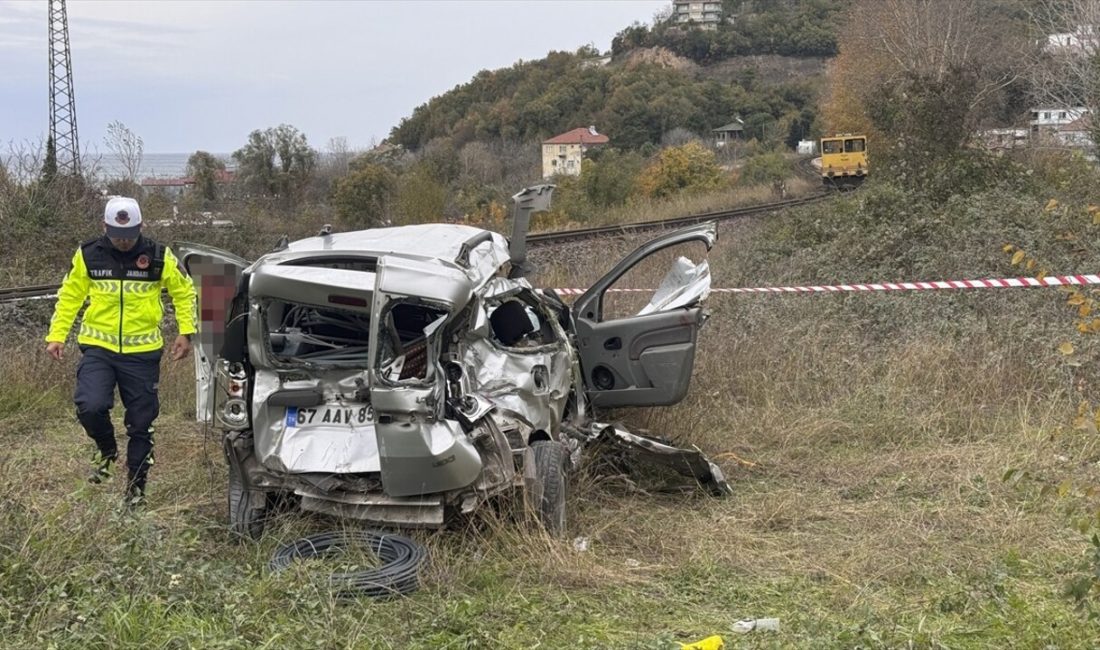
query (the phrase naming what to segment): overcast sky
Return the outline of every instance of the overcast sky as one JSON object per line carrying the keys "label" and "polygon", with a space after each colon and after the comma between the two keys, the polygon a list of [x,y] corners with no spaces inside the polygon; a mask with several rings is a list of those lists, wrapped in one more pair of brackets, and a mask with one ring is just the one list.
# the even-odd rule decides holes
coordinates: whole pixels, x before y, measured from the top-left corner
{"label": "overcast sky", "polygon": [[[389,130],[418,105],[468,80],[480,70],[506,67],[519,60],[539,59],[552,50],[570,51],[589,43],[606,52],[616,32],[636,21],[647,23],[671,0],[379,1],[71,0],[67,1],[79,135],[83,148],[93,146],[104,152],[103,138],[108,122],[119,120],[144,139],[146,153],[209,151],[226,154],[242,146],[251,130],[288,123],[301,129],[315,148],[323,149],[330,138],[342,136],[356,149],[388,136]],[[48,132],[48,4],[46,0],[0,0],[0,144],[44,140]]]}

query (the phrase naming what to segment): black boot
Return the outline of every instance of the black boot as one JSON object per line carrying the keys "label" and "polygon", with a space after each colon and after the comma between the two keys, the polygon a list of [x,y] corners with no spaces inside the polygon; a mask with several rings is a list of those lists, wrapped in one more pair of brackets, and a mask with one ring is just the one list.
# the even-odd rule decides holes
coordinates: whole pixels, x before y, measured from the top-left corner
{"label": "black boot", "polygon": [[113,466],[117,459],[117,454],[108,454],[98,453],[93,460],[93,466],[88,478],[89,483],[96,484],[101,484],[112,476]]}
{"label": "black boot", "polygon": [[144,477],[138,477],[130,476],[124,501],[124,505],[130,511],[139,510],[144,506],[145,498],[145,482]]}

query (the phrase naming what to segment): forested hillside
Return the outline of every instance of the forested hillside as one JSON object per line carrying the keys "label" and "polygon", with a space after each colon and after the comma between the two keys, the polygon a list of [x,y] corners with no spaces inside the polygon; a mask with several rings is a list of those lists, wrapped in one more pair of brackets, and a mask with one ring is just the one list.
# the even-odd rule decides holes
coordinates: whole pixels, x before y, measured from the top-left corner
{"label": "forested hillside", "polygon": [[[425,103],[392,130],[390,141],[415,150],[437,138],[450,138],[456,147],[474,140],[539,140],[578,126],[595,125],[619,148],[636,149],[648,143],[657,144],[674,128],[705,135],[711,129],[742,117],[749,138],[789,141],[811,136],[820,75],[766,83],[748,65],[731,79],[727,67],[717,65],[733,58],[758,54],[819,59],[836,54],[836,27],[843,2],[790,2],[783,0],[746,2],[728,1],[723,4],[732,21],[723,23],[714,31],[686,28],[660,16],[652,27],[636,23],[620,32],[613,41],[611,63],[602,66],[597,49],[587,46],[573,53],[553,52],[542,60],[518,63],[509,68],[478,73],[471,81]],[[657,56],[637,55],[645,50],[657,52]]]}

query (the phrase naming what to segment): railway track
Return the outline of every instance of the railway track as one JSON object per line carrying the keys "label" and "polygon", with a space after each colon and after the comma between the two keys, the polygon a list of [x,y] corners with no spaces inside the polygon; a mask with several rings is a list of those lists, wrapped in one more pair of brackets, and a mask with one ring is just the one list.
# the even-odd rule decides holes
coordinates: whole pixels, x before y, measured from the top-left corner
{"label": "railway track", "polygon": [[0,302],[4,302],[32,298],[53,296],[58,290],[61,285],[56,284],[52,285],[34,285],[34,286],[0,289]]}
{"label": "railway track", "polygon": [[[630,223],[554,232],[533,233],[528,236],[528,246],[543,246],[594,239],[601,237],[677,228],[707,221],[723,221],[765,214],[820,201],[828,197],[828,194],[816,194],[811,196],[740,208],[705,213],[663,220]],[[35,298],[51,297],[60,289],[58,284],[9,288],[0,288],[0,303]]]}
{"label": "railway track", "polygon": [[535,233],[528,235],[528,246],[550,245],[597,238],[603,236],[610,236],[676,228],[708,221],[724,221],[778,211],[827,199],[827,194],[816,194],[809,197],[785,200],[761,205],[699,214],[663,220],[631,223],[555,232]]}

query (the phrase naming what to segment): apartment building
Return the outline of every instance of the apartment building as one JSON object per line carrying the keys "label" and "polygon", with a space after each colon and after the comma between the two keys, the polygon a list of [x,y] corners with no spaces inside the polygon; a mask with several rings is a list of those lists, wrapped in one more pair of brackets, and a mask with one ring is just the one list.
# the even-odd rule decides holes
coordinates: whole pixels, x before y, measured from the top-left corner
{"label": "apartment building", "polygon": [[674,0],[673,7],[672,21],[678,24],[694,26],[707,30],[715,30],[722,19],[722,7],[721,2],[712,0]]}

